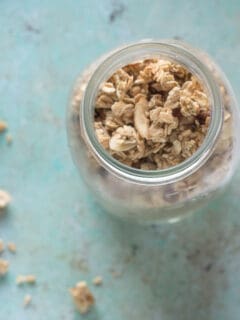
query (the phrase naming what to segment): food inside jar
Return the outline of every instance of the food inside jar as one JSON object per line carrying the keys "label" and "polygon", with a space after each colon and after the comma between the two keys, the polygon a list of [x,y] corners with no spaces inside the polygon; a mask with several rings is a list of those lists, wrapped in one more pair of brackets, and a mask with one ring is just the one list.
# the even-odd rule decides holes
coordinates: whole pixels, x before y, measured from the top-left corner
{"label": "food inside jar", "polygon": [[165,169],[176,165],[184,161],[195,153],[203,142],[208,130],[211,118],[211,111],[210,100],[201,79],[194,75],[184,66],[176,62],[157,58],[153,58],[131,63],[115,71],[108,80],[100,86],[95,105],[94,122],[95,134],[101,146],[116,159],[125,165],[144,170],[154,170]]}

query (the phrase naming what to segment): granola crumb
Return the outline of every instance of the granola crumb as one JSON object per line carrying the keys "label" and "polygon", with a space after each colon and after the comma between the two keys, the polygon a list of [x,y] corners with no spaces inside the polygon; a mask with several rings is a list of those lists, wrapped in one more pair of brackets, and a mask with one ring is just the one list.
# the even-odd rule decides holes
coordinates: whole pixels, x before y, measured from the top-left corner
{"label": "granola crumb", "polygon": [[5,250],[5,246],[3,241],[4,240],[0,239],[0,253],[1,253]]}
{"label": "granola crumb", "polygon": [[102,277],[100,276],[96,276],[92,281],[94,285],[98,286],[102,285],[103,281]]}
{"label": "granola crumb", "polygon": [[12,144],[13,140],[13,139],[12,135],[8,134],[7,136],[6,134],[6,141],[8,145]]}
{"label": "granola crumb", "polygon": [[16,279],[16,283],[17,285],[28,284],[35,284],[36,280],[36,277],[33,275],[18,275]]}
{"label": "granola crumb", "polygon": [[4,209],[8,206],[11,201],[11,197],[9,193],[3,190],[0,190],[0,211]]}
{"label": "granola crumb", "polygon": [[26,295],[25,295],[23,303],[24,307],[30,306],[28,305],[30,304],[32,300],[32,296],[28,294]]}
{"label": "granola crumb", "polygon": [[0,259],[0,277],[5,275],[8,271],[9,267],[9,262],[6,260]]}
{"label": "granola crumb", "polygon": [[2,120],[0,120],[0,133],[4,132],[7,128],[8,127],[6,122]]}
{"label": "granola crumb", "polygon": [[16,244],[13,242],[9,242],[7,245],[9,251],[13,253],[17,252],[16,251]]}
{"label": "granola crumb", "polygon": [[89,289],[86,282],[82,281],[78,283],[77,283],[75,287],[70,289],[69,290],[74,302],[77,309],[81,314],[84,314],[88,312],[92,306],[94,304],[95,300],[93,295]]}

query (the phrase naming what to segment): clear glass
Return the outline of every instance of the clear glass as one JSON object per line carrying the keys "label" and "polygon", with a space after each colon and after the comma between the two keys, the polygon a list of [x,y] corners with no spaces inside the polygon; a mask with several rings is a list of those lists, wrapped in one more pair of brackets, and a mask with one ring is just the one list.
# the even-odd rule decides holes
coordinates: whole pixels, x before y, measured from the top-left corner
{"label": "clear glass", "polygon": [[[207,54],[180,41],[172,40],[166,40],[156,41],[143,41],[120,48],[102,57],[83,72],[76,83],[67,112],[67,125],[69,146],[76,165],[82,177],[90,189],[94,198],[111,214],[139,222],[150,223],[166,221],[175,222],[204,205],[223,191],[230,180],[236,168],[239,158],[239,146],[240,142],[239,127],[239,113],[236,101],[230,85],[226,77],[220,69]],[[117,69],[129,63],[154,56],[174,60],[185,66],[202,81],[207,91],[211,105],[211,121],[207,135],[202,145],[193,156],[176,166],[162,170],[146,171],[126,166],[113,158],[102,147],[97,140],[94,132],[93,121],[94,103],[100,84],[108,78]]]}

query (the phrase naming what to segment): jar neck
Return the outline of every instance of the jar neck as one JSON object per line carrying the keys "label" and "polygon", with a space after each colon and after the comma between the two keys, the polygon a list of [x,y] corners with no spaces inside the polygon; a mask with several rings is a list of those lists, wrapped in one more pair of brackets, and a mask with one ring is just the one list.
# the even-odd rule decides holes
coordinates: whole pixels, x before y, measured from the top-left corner
{"label": "jar neck", "polygon": [[[150,40],[133,44],[121,48],[115,51],[105,58],[96,69],[89,81],[83,98],[80,110],[81,114],[80,118],[83,137],[94,155],[101,164],[107,170],[121,178],[135,182],[135,183],[156,185],[170,183],[184,178],[196,171],[206,162],[212,153],[222,127],[223,119],[223,104],[219,88],[211,72],[205,65],[196,55],[196,50],[185,44],[180,41],[171,40],[155,41]],[[185,66],[189,71],[200,79],[205,87],[208,95],[211,108],[211,118],[208,131],[202,144],[196,152],[192,156],[181,163],[175,166],[165,169],[151,171],[133,168],[125,165],[113,158],[101,145],[96,138],[93,124],[95,103],[96,98],[100,85],[105,81],[118,69],[132,62],[149,58],[153,56],[168,60],[173,60]]]}

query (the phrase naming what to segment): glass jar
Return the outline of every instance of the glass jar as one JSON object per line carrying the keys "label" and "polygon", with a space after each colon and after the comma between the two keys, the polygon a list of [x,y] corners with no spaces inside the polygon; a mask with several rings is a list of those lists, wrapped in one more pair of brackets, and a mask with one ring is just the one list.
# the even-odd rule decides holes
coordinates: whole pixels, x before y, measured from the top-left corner
{"label": "glass jar", "polygon": [[[224,74],[208,55],[181,41],[171,40],[156,41],[148,40],[122,47],[101,58],[87,69],[80,77],[76,83],[68,109],[67,116],[68,141],[74,161],[82,177],[90,189],[94,198],[110,213],[120,217],[142,222],[149,223],[165,221],[174,222],[206,204],[223,190],[231,178],[236,168],[239,156],[238,150],[240,141],[239,129],[239,113],[236,101],[230,85]],[[101,83],[105,81],[118,69],[130,63],[152,57],[160,57],[164,59],[175,61],[185,66],[193,74],[200,78],[206,89],[211,104],[211,119],[208,131],[204,141],[200,147],[190,158],[175,166],[167,169],[147,171],[126,166],[115,159],[100,145],[95,135],[93,123],[94,113],[94,103]]]}

